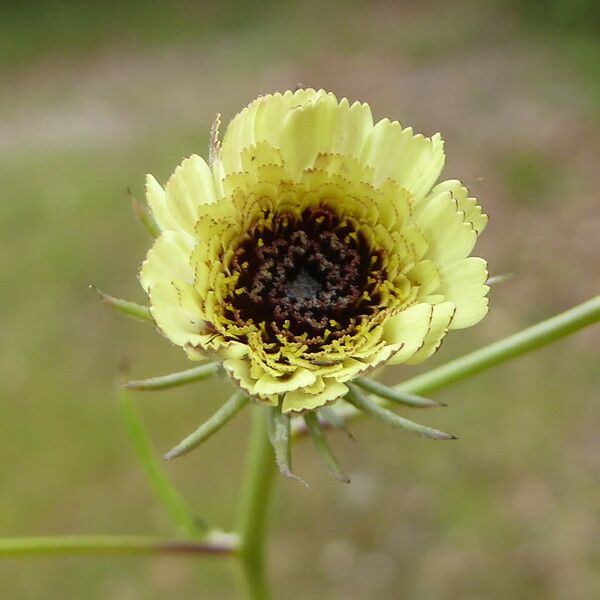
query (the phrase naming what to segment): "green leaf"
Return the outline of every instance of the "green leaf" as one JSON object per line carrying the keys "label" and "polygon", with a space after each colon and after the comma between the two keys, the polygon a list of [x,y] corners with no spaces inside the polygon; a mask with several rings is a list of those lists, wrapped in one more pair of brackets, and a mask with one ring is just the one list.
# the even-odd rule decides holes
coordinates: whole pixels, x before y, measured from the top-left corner
{"label": "green leaf", "polygon": [[323,431],[314,412],[307,412],[304,416],[305,423],[314,443],[316,450],[326,465],[331,474],[339,481],[345,483],[350,483],[350,479],[342,470],[328,443]]}
{"label": "green leaf", "polygon": [[236,391],[214,414],[195,431],[167,453],[164,455],[163,460],[168,461],[188,453],[209,438],[221,428],[247,404],[248,398],[242,391]]}
{"label": "green leaf", "polygon": [[180,493],[173,487],[166,474],[161,463],[157,459],[152,448],[148,432],[135,406],[131,393],[119,386],[118,393],[122,414],[134,447],[149,482],[154,491],[163,505],[167,509],[175,523],[192,535],[197,536],[207,531],[207,526],[195,516]]}
{"label": "green leaf", "polygon": [[123,384],[127,389],[138,391],[153,391],[166,389],[181,386],[186,384],[203,380],[213,376],[220,370],[220,364],[217,362],[212,362],[190,369],[166,375],[140,380],[135,380],[129,381]]}
{"label": "green leaf", "polygon": [[152,238],[157,238],[161,235],[161,231],[153,217],[149,214],[148,210],[139,203],[132,195],[129,189],[128,190],[134,212],[146,230]]}
{"label": "green leaf", "polygon": [[92,284],[89,287],[97,292],[103,301],[104,302],[119,312],[138,319],[148,321],[153,321],[153,319],[149,307],[125,300],[114,297],[105,293]]}
{"label": "green leaf", "polygon": [[399,389],[390,387],[369,378],[358,377],[352,382],[370,393],[385,399],[405,406],[419,408],[427,408],[445,406],[445,404],[426,398],[405,392]]}
{"label": "green leaf", "polygon": [[269,409],[269,435],[275,454],[276,463],[280,471],[285,477],[298,481],[308,487],[307,483],[293,472],[291,466],[291,449],[290,420],[289,416],[281,413],[281,403],[277,406]]}
{"label": "green leaf", "polygon": [[350,403],[360,410],[371,416],[373,416],[394,427],[399,428],[411,434],[438,440],[456,439],[456,436],[425,426],[416,423],[402,417],[383,407],[363,394],[357,386],[350,384],[349,387],[350,390],[345,399]]}

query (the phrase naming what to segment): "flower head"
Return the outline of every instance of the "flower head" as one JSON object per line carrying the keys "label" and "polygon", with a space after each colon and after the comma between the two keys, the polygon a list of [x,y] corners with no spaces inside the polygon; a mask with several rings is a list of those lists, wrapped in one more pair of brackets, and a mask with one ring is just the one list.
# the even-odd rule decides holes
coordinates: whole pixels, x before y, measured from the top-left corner
{"label": "flower head", "polygon": [[150,299],[152,317],[165,336],[185,349],[191,359],[217,358],[235,382],[249,397],[270,405],[280,404],[283,412],[313,410],[348,393],[347,382],[383,364],[420,363],[436,351],[449,329],[465,328],[479,322],[487,312],[486,262],[469,256],[488,219],[460,182],[452,180],[436,184],[444,163],[443,143],[439,134],[429,139],[385,118],[374,125],[369,105],[337,100],[334,94],[307,89],[259,97],[230,121],[220,146],[214,134],[209,163],[195,155],[183,161],[163,189],[151,175],[147,180],[147,200],[161,232],[143,264],[139,278]]}

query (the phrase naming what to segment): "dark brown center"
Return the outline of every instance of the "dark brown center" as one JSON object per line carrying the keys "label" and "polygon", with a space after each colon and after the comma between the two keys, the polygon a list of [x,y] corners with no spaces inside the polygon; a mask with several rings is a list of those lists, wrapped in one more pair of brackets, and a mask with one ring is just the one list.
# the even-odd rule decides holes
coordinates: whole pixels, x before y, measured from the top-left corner
{"label": "dark brown center", "polygon": [[379,303],[378,285],[383,277],[381,255],[371,249],[367,241],[350,219],[341,220],[328,209],[306,209],[299,218],[288,214],[279,214],[270,221],[262,221],[249,232],[249,237],[236,251],[231,267],[240,273],[237,285],[237,292],[232,299],[233,319],[240,324],[251,321],[256,324],[265,323],[267,336],[280,332],[294,338],[305,334],[307,340],[320,340],[328,329],[330,336],[340,336],[362,317],[377,312]]}

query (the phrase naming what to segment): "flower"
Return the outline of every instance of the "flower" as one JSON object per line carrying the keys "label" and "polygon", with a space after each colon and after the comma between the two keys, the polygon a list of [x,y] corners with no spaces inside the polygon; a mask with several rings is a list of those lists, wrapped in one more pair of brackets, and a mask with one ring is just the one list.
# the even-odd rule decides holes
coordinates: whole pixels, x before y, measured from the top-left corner
{"label": "flower", "polygon": [[281,408],[284,413],[310,411],[342,397],[348,392],[347,382],[384,364],[420,363],[436,351],[449,330],[468,327],[480,321],[488,310],[485,260],[469,256],[488,219],[458,180],[436,183],[446,159],[440,134],[427,138],[385,118],[374,125],[369,104],[348,102],[322,90],[305,89],[259,97],[232,119],[219,146],[215,127],[209,163],[195,154],[182,162],[163,189],[151,175],[147,179],[147,201],[161,233],[141,267],[140,282],[149,296],[153,320],[168,339],[185,349],[191,359],[217,358],[234,381],[252,399]]}

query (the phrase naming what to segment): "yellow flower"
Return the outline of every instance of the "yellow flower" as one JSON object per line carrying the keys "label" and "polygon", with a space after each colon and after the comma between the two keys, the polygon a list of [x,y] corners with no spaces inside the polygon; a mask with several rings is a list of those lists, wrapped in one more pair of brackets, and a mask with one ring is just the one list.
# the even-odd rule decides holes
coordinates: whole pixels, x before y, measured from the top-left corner
{"label": "yellow flower", "polygon": [[337,100],[334,94],[308,89],[260,97],[233,118],[220,145],[213,139],[210,164],[195,155],[183,161],[163,189],[151,175],[147,179],[147,200],[161,232],[143,264],[139,278],[150,299],[152,317],[165,336],[186,350],[191,359],[217,358],[239,387],[253,399],[275,406],[281,400],[282,412],[312,410],[347,394],[347,382],[383,364],[420,363],[436,351],[449,329],[467,328],[481,320],[487,312],[486,262],[469,256],[488,219],[458,180],[436,183],[444,165],[443,141],[438,134],[429,139],[385,118],[374,125],[369,105]]}

